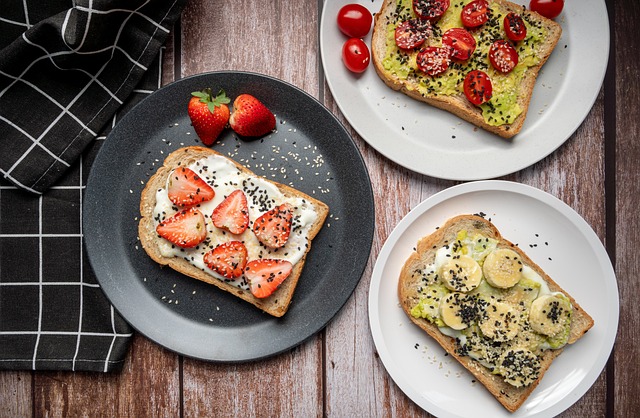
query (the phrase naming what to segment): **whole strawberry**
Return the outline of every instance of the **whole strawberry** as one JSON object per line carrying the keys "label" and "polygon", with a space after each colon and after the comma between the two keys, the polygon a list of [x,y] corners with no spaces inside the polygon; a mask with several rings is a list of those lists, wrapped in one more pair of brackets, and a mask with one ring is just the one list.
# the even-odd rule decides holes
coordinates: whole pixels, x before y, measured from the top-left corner
{"label": "whole strawberry", "polygon": [[193,92],[192,97],[188,104],[188,114],[196,133],[205,145],[212,145],[226,126],[229,120],[230,112],[227,104],[231,101],[221,89],[217,96],[212,96],[211,89],[208,88],[199,92]]}
{"label": "whole strawberry", "polygon": [[276,123],[275,117],[271,111],[262,103],[258,99],[251,95],[247,94],[241,94],[234,100],[233,107],[233,111],[230,117],[229,123],[232,129],[239,135],[249,137],[257,137],[265,135],[275,129]]}

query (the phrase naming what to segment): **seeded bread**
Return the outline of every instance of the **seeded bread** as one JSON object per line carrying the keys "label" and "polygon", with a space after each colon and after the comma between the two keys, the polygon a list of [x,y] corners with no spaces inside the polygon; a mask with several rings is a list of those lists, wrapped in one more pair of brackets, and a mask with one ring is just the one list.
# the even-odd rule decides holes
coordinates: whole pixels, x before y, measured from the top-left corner
{"label": "seeded bread", "polygon": [[[192,146],[179,149],[171,153],[165,160],[162,167],[150,178],[141,194],[140,207],[141,218],[139,224],[139,236],[142,246],[150,257],[159,264],[168,266],[181,273],[213,285],[238,297],[254,305],[265,312],[278,318],[285,314],[289,306],[304,266],[307,254],[311,247],[311,242],[321,229],[330,209],[326,204],[289,186],[264,179],[276,186],[287,197],[291,196],[303,198],[312,204],[317,214],[317,218],[310,228],[308,238],[308,245],[302,259],[294,265],[290,275],[271,296],[263,299],[256,298],[250,292],[224,282],[194,266],[180,257],[167,258],[162,255],[158,247],[159,236],[156,232],[153,213],[156,202],[156,190],[165,187],[168,175],[180,165],[187,166],[196,161],[207,157],[212,154],[223,156],[210,148]],[[256,175],[245,167],[229,159],[240,170],[248,174]]]}
{"label": "seeded bread", "polygon": [[[542,26],[546,31],[547,37],[537,45],[534,55],[541,59],[536,65],[526,69],[517,91],[517,103],[523,111],[511,123],[498,126],[494,126],[485,121],[481,109],[469,102],[463,92],[461,80],[459,86],[459,93],[454,95],[422,94],[418,89],[421,77],[430,77],[417,70],[405,78],[400,77],[396,72],[386,69],[383,62],[387,54],[388,47],[394,48],[393,56],[400,56],[400,51],[395,45],[389,46],[388,42],[394,42],[393,38],[389,39],[387,35],[387,25],[396,26],[401,15],[398,10],[398,0],[384,0],[380,10],[375,16],[371,45],[372,53],[372,59],[376,72],[386,85],[415,99],[450,112],[463,119],[483,129],[505,138],[511,138],[520,132],[524,123],[538,73],[553,51],[562,33],[561,26],[552,20],[545,18],[538,14],[527,10],[522,6],[503,0],[490,0],[490,9],[496,5],[508,12],[514,12],[520,14],[526,20]],[[424,46],[441,46],[441,35],[432,35],[426,42]],[[459,13],[461,7],[453,7],[453,1],[447,13]],[[501,29],[500,36],[506,40],[501,21],[493,27]],[[408,60],[415,69],[415,56]],[[489,36],[492,40],[494,35]]]}
{"label": "seeded bread", "polygon": [[517,388],[507,383],[498,375],[493,374],[485,367],[470,357],[461,355],[456,350],[456,340],[443,334],[435,324],[426,319],[418,318],[411,315],[411,310],[420,300],[419,288],[421,284],[421,276],[418,272],[434,262],[436,250],[442,246],[456,242],[459,231],[464,230],[471,236],[479,233],[486,237],[498,239],[498,248],[507,247],[518,253],[523,263],[537,272],[546,282],[552,292],[557,291],[562,292],[569,297],[573,306],[573,312],[568,343],[573,344],[585,334],[593,325],[593,320],[579,305],[575,300],[554,281],[518,247],[505,239],[491,222],[481,217],[472,215],[461,215],[450,219],[445,224],[430,235],[426,236],[419,241],[416,249],[406,261],[399,276],[398,295],[403,309],[412,322],[428,333],[433,338],[452,356],[457,360],[480,382],[486,387],[489,391],[507,410],[514,412],[521,406],[538,384],[554,359],[562,353],[562,348],[543,351],[540,360],[541,367],[538,379],[527,386]]}

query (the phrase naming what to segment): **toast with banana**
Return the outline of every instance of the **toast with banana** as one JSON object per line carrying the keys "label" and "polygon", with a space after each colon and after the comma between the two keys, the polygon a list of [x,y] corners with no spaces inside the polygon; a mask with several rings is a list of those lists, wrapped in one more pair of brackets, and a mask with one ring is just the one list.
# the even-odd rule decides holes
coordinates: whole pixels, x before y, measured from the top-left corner
{"label": "toast with banana", "polygon": [[518,247],[505,239],[490,221],[475,215],[461,215],[450,219],[433,233],[421,239],[415,250],[406,261],[399,276],[398,295],[402,307],[411,321],[425,331],[468,370],[507,410],[514,412],[522,405],[541,380],[553,361],[567,344],[574,344],[594,325],[593,320],[585,310]]}
{"label": "toast with banana", "polygon": [[141,194],[140,206],[139,237],[144,249],[153,260],[186,275],[213,285],[254,305],[270,315],[281,317],[287,312],[313,240],[322,228],[329,210],[326,204],[289,186],[272,181],[257,175],[231,159],[209,148],[192,146],[179,149],[171,153],[154,175],[150,178]]}
{"label": "toast with banana", "polygon": [[384,0],[380,10],[375,16],[371,45],[373,62],[377,73],[386,85],[415,99],[449,112],[483,129],[505,138],[511,138],[520,132],[526,117],[538,74],[558,43],[563,29],[559,24],[519,5],[503,0],[455,0],[447,1],[411,0]]}

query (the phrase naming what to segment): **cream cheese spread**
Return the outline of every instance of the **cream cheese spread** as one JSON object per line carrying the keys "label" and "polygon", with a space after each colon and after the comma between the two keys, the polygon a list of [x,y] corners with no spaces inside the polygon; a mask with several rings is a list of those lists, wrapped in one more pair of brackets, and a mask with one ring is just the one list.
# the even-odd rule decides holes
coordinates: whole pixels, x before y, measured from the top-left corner
{"label": "cream cheese spread", "polygon": [[[261,258],[287,260],[294,265],[302,259],[309,244],[308,239],[310,229],[318,216],[312,204],[305,198],[285,196],[274,184],[259,176],[246,173],[238,169],[236,165],[223,156],[212,155],[196,161],[187,167],[192,170],[214,189],[215,195],[213,199],[195,206],[203,213],[206,221],[207,237],[204,242],[193,248],[181,248],[162,238],[158,237],[158,247],[163,257],[180,257],[214,277],[249,291],[248,283],[242,276],[234,280],[227,279],[209,268],[204,261],[204,255],[218,245],[230,241],[242,241],[246,247],[249,261]],[[289,203],[293,209],[293,216],[291,233],[285,245],[277,249],[268,248],[260,244],[252,229],[253,222],[264,213],[283,203]],[[249,227],[241,234],[233,234],[216,227],[211,220],[212,211],[230,194],[237,189],[243,190],[247,198],[249,213]],[[174,205],[168,197],[168,186],[156,190],[156,203],[153,213],[155,227],[164,220],[173,216],[181,209]]]}

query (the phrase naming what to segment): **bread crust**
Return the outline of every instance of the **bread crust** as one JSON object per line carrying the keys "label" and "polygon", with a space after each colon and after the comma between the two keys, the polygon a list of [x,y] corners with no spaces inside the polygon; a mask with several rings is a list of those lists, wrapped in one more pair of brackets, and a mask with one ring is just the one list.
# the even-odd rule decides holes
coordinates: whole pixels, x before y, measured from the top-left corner
{"label": "bread crust", "polygon": [[[402,79],[392,72],[385,69],[383,64],[387,51],[386,27],[388,21],[393,19],[397,4],[397,0],[384,0],[379,12],[375,15],[371,42],[372,60],[376,72],[388,87],[401,92],[414,99],[447,111],[487,131],[504,138],[511,138],[520,132],[525,121],[536,80],[540,70],[546,62],[559,41],[562,31],[561,26],[552,20],[543,17],[537,13],[525,9],[521,6],[504,0],[490,0],[490,3],[496,3],[506,10],[526,15],[531,19],[542,24],[547,31],[548,35],[547,39],[539,45],[535,55],[540,58],[540,62],[536,65],[527,69],[520,84],[517,101],[523,112],[515,118],[513,123],[497,126],[490,125],[485,120],[479,107],[471,104],[463,93],[451,96],[443,95],[434,95],[424,96],[419,92],[417,83],[411,79]],[[440,42],[432,38],[426,42],[438,47]]]}
{"label": "bread crust", "polygon": [[[254,305],[265,312],[276,317],[282,317],[288,309],[306,260],[312,241],[321,229],[329,212],[329,208],[326,204],[287,185],[275,182],[259,176],[233,160],[209,148],[191,146],[176,150],[167,156],[163,164],[149,180],[141,193],[140,206],[141,218],[138,227],[138,233],[142,246],[150,257],[159,264],[167,266],[183,274],[213,285],[242,299]],[[274,185],[287,197],[293,196],[305,199],[312,204],[317,214],[317,218],[310,228],[308,236],[308,246],[302,258],[295,264],[289,276],[271,296],[262,299],[257,298],[250,292],[224,282],[194,266],[184,259],[177,257],[165,257],[161,254],[158,244],[158,238],[153,217],[153,211],[156,204],[156,190],[165,187],[168,175],[180,165],[187,166],[194,162],[212,155],[216,155],[224,157],[243,172],[262,179]]]}
{"label": "bread crust", "polygon": [[501,376],[492,374],[488,369],[470,357],[461,355],[456,352],[456,340],[443,334],[436,325],[426,319],[412,317],[411,310],[420,300],[419,287],[421,278],[413,273],[417,269],[433,263],[437,249],[448,243],[456,242],[458,231],[466,230],[469,235],[480,234],[498,240],[498,248],[505,247],[517,252],[524,264],[529,266],[545,280],[552,292],[562,292],[569,298],[573,306],[572,319],[568,344],[573,344],[585,334],[594,324],[593,320],[584,309],[517,246],[505,239],[491,222],[481,217],[473,215],[460,215],[450,219],[441,227],[433,233],[420,239],[415,250],[406,261],[400,273],[398,285],[398,296],[402,307],[410,320],[438,342],[442,347],[474,376],[507,410],[514,412],[520,407],[539,383],[555,358],[561,354],[563,348],[544,351],[540,359],[541,366],[538,378],[530,385],[518,388],[506,383]]}

